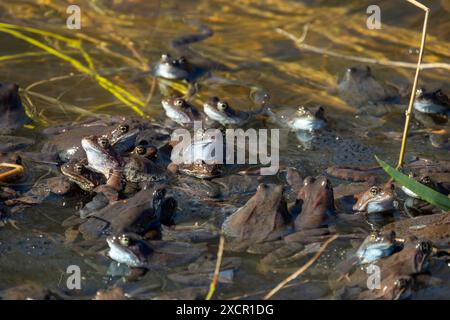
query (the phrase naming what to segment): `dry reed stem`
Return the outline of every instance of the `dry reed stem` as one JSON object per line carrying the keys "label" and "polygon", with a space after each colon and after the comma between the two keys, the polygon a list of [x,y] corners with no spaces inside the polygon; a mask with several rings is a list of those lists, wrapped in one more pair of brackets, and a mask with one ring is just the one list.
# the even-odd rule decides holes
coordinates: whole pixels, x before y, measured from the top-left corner
{"label": "dry reed stem", "polygon": [[425,15],[423,25],[421,43],[417,65],[411,94],[409,103],[408,108],[406,112],[406,117],[404,126],[404,130],[401,145],[400,152],[397,167],[398,170],[403,165],[406,148],[408,134],[410,121],[413,110],[413,106],[415,98],[418,81],[420,73],[421,65],[425,48],[427,32],[428,16],[429,18],[430,9],[419,2],[415,0],[405,0],[425,11]]}
{"label": "dry reed stem", "polygon": [[323,243],[323,244],[313,257],[305,264],[292,274],[286,278],[281,282],[266,295],[263,298],[263,300],[267,300],[271,299],[274,295],[291,281],[295,279],[300,275],[306,271],[311,265],[315,263],[322,253],[327,247],[328,245],[339,237],[339,235],[335,235],[329,239]]}
{"label": "dry reed stem", "polygon": [[[305,37],[305,33],[302,34],[302,36],[298,37],[287,31],[281,28],[277,28],[276,31],[281,34],[293,41],[298,48],[315,53],[326,55],[338,58],[343,59],[364,63],[380,65],[387,66],[392,66],[401,68],[416,69],[418,64],[400,61],[384,60],[379,60],[371,58],[357,56],[344,54],[318,47],[310,45],[303,43]],[[450,70],[450,64],[446,63],[424,63],[420,65],[421,70],[430,69],[443,69]]]}
{"label": "dry reed stem", "polygon": [[205,299],[206,300],[211,300],[214,294],[219,280],[220,268],[221,266],[224,247],[225,240],[223,232],[221,232],[219,245],[217,255],[217,259],[213,278],[212,282],[211,282],[209,291]]}

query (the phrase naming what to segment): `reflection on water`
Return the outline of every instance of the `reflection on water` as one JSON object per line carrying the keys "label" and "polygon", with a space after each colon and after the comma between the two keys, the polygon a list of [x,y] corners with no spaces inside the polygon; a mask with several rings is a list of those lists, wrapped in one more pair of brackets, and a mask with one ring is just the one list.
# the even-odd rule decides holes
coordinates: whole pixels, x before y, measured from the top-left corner
{"label": "reflection on water", "polygon": [[[162,109],[160,103],[162,95],[149,71],[163,52],[185,55],[194,60],[224,66],[213,71],[213,77],[200,87],[195,102],[199,103],[213,95],[223,97],[240,110],[256,108],[252,98],[255,88],[269,93],[272,103],[281,108],[293,108],[299,105],[322,105],[331,123],[338,128],[351,125],[366,133],[366,139],[384,159],[394,162],[397,155],[398,141],[381,139],[376,130],[400,132],[402,125],[401,113],[380,119],[355,117],[354,109],[336,95],[336,82],[354,62],[298,49],[291,40],[276,31],[279,27],[299,37],[307,23],[308,32],[304,43],[341,54],[409,62],[416,62],[423,13],[409,4],[390,0],[377,1],[382,11],[382,30],[366,29],[366,11],[369,1],[312,1],[252,1],[248,0],[226,1],[222,0],[180,1],[106,0],[78,1],[82,16],[82,30],[65,29],[66,1],[23,1],[3,0],[0,4],[0,22],[51,32],[46,34],[23,29],[19,32],[56,51],[56,55],[35,46],[12,33],[0,32],[0,82],[16,82],[21,86],[23,99],[38,125],[36,129],[26,129],[23,134],[30,137],[42,126],[104,114],[136,116],[142,113],[145,117],[161,119]],[[0,241],[11,243],[12,251],[2,249],[0,289],[21,282],[22,277],[37,280],[54,287],[59,282],[50,273],[61,273],[70,259],[89,268],[91,284],[84,294],[93,293],[101,284],[101,272],[92,269],[88,260],[57,244],[63,239],[56,238],[42,247],[41,255],[47,258],[38,262],[29,253],[25,243],[45,232],[63,236],[59,223],[73,211],[68,204],[63,212],[55,212],[50,208],[19,217],[24,222],[21,231],[1,230]],[[432,8],[425,62],[448,62],[450,58],[450,4],[449,0],[433,1],[423,1]],[[312,174],[321,173],[331,161],[321,152],[300,148],[291,134],[282,149],[283,164],[306,168]],[[372,65],[375,76],[407,92],[415,69]],[[198,21],[214,30],[213,36],[178,52],[169,47],[172,39],[195,32]],[[423,72],[420,83],[430,89],[440,88],[449,93],[448,70],[428,69]],[[242,293],[252,287],[259,275],[243,270],[241,284],[229,290],[230,295]],[[410,154],[429,154],[431,149],[419,136],[408,150]],[[312,293],[303,288],[282,296],[314,298],[325,294],[324,290]],[[262,281],[269,287],[276,283],[276,278]],[[448,153],[432,151],[435,156],[448,157]],[[218,79],[234,80],[232,85]],[[250,258],[248,262],[250,271],[254,262]],[[18,271],[17,265],[28,266]]]}

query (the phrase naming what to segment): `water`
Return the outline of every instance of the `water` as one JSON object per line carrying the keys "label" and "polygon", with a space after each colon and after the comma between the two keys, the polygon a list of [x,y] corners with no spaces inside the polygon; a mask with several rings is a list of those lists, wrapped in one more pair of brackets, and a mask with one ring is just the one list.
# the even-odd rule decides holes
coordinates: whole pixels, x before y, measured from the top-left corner
{"label": "water", "polygon": [[[284,108],[292,108],[301,104],[324,106],[326,115],[337,128],[352,123],[357,131],[369,133],[363,142],[370,144],[383,159],[395,164],[400,142],[377,135],[381,130],[398,132],[402,131],[402,115],[398,114],[381,119],[355,118],[354,109],[339,99],[333,90],[338,79],[348,67],[356,62],[297,49],[291,40],[276,32],[276,28],[282,28],[299,37],[305,25],[309,26],[305,43],[337,53],[416,63],[423,13],[408,3],[388,0],[378,2],[382,10],[382,30],[367,30],[365,10],[371,1],[317,1],[174,1],[114,0],[78,1],[82,16],[82,30],[69,30],[65,27],[66,1],[38,4],[33,1],[17,1],[3,0],[0,4],[0,20],[4,23],[32,27],[79,40],[91,59],[96,72],[122,88],[144,103],[134,105],[150,119],[162,116],[161,93],[153,89],[154,79],[146,73],[162,52],[170,52],[170,40],[195,31],[192,21],[200,21],[214,30],[215,36],[190,46],[189,54],[238,70],[234,71],[214,71],[214,76],[239,81],[239,85],[206,84],[200,88],[199,100],[214,94],[225,98],[234,106],[243,110],[255,108],[251,97],[254,86],[269,92],[273,103]],[[24,129],[21,135],[33,137],[43,127],[65,121],[76,121],[93,114],[107,114],[137,116],[133,108],[118,100],[92,77],[82,72],[67,61],[47,53],[24,41],[0,31],[0,82],[16,82],[21,86],[23,102],[36,119],[35,128]],[[46,286],[64,288],[66,266],[77,263],[85,271],[81,296],[87,296],[110,284],[104,278],[107,261],[80,255],[64,243],[64,228],[59,224],[73,213],[77,198],[53,201],[36,209],[29,209],[15,217],[22,229],[3,228],[0,232],[0,289],[23,283],[36,282]],[[423,1],[432,8],[425,62],[448,62],[450,57],[450,1]],[[219,297],[229,297],[268,289],[276,285],[284,275],[256,272],[257,258],[244,256],[244,266],[238,274],[235,285],[221,290]],[[301,168],[308,174],[321,174],[334,158],[318,150],[309,150],[299,147],[294,135],[286,133],[281,153],[283,163]],[[324,276],[303,277],[304,284],[285,290],[279,298],[319,298],[329,294]],[[403,88],[410,85],[415,69],[371,65],[375,76]],[[449,93],[448,70],[429,69],[422,72],[420,83],[431,89],[441,88]],[[420,133],[409,143],[407,156],[420,155],[448,158],[448,152],[433,150]],[[54,38],[25,33],[88,66],[80,50]],[[425,297],[440,297],[447,289],[426,290]],[[147,277],[147,282],[164,281]],[[162,283],[156,290],[168,290]],[[92,265],[103,267],[95,270]],[[340,254],[340,248],[333,249]]]}

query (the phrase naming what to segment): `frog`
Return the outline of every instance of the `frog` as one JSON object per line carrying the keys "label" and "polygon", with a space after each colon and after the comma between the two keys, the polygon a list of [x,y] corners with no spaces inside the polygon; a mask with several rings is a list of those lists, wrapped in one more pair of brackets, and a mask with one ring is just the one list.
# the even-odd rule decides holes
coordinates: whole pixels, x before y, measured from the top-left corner
{"label": "frog", "polygon": [[209,71],[206,66],[192,63],[193,62],[185,56],[190,55],[188,45],[205,40],[213,36],[214,32],[207,26],[196,21],[190,21],[190,24],[192,24],[198,29],[198,33],[189,35],[184,35],[174,39],[169,43],[172,50],[177,52],[179,56],[175,57],[168,53],[163,53],[160,59],[153,67],[153,76],[171,80],[184,80],[188,82],[193,82],[206,75]]}
{"label": "frog", "polygon": [[66,123],[44,129],[42,133],[47,138],[41,149],[42,153],[47,154],[54,154],[55,161],[62,163],[73,161],[74,162],[82,160],[87,157],[81,143],[82,138],[93,135],[100,136],[105,135],[111,142],[111,144],[120,154],[123,150],[132,148],[133,139],[139,131],[131,129],[127,132],[123,133],[124,129],[129,127],[132,122],[124,123],[122,118],[107,118],[102,120],[94,119],[88,119],[80,123]]}
{"label": "frog", "polygon": [[433,132],[429,134],[429,139],[431,146],[432,146],[438,149],[446,150],[450,150],[450,136],[449,132],[441,133],[433,133]]}
{"label": "frog", "polygon": [[170,97],[168,98],[164,98],[161,102],[164,109],[167,117],[178,124],[182,126],[192,126],[195,121],[201,121],[204,117],[198,109],[181,97]]}
{"label": "frog", "polygon": [[364,192],[356,195],[357,201],[353,207],[353,210],[359,212],[365,212],[368,214],[372,214],[384,212],[388,212],[394,210],[394,203],[395,197],[394,190],[394,186],[391,181],[382,186],[372,186]]}
{"label": "frog", "polygon": [[90,136],[84,137],[81,141],[82,146],[86,154],[88,165],[89,168],[94,171],[103,174],[108,181],[113,175],[113,172],[121,169],[123,165],[123,160],[112,147],[109,140],[106,136],[100,136],[100,137],[92,135]]}
{"label": "frog", "polygon": [[440,89],[433,91],[428,91],[424,88],[419,88],[416,92],[414,103],[414,110],[421,113],[430,114],[448,115],[450,112],[450,100],[446,94]]}
{"label": "frog", "polygon": [[51,200],[55,197],[59,200],[61,196],[69,195],[72,191],[72,185],[66,177],[61,175],[43,179],[36,182],[32,187],[32,188],[19,196],[5,201],[5,204],[9,206],[15,206],[10,210],[15,213],[22,211],[25,208],[30,206],[42,204],[44,201]]}
{"label": "frog", "polygon": [[273,112],[271,107],[266,108],[266,112],[269,116],[269,120],[274,122],[282,127],[286,127],[293,131],[315,131],[323,129],[327,126],[327,121],[324,114],[324,108],[320,106],[314,109],[306,106],[301,105],[296,108],[295,112],[292,113],[291,111],[286,115],[283,114],[279,115]]}
{"label": "frog", "polygon": [[203,68],[199,66],[192,64],[185,56],[173,57],[168,53],[163,53],[160,58],[158,62],[154,67],[153,72],[154,76],[170,80],[185,80],[188,82],[192,82],[204,75],[207,71]]}
{"label": "frog", "polygon": [[225,101],[215,96],[208,100],[203,104],[203,108],[204,112],[208,118],[219,123],[223,126],[231,125],[234,126],[242,126],[254,119],[255,116],[257,115],[266,113],[266,108],[267,107],[263,106],[256,110],[245,112],[247,111],[239,111],[234,109]]}
{"label": "frog", "polygon": [[401,275],[393,273],[394,274],[389,275],[381,281],[380,286],[383,289],[367,290],[362,292],[358,295],[357,300],[400,300],[409,298],[414,282],[414,277],[407,275]]}
{"label": "frog", "polygon": [[157,151],[153,150],[148,150],[144,145],[138,145],[134,149],[129,156],[124,159],[123,174],[124,179],[128,182],[140,184],[150,182],[161,181],[168,177],[165,175],[165,169],[153,161],[151,160]]}
{"label": "frog", "polygon": [[328,219],[335,216],[334,198],[333,189],[330,182],[326,177],[320,176],[316,178],[310,176],[304,179],[302,188],[298,191],[297,199],[298,203],[301,207],[301,211],[299,215],[295,220],[295,230],[300,231],[306,229],[314,229],[322,227],[326,224]]}
{"label": "frog", "polygon": [[357,250],[355,255],[358,260],[360,264],[365,264],[372,263],[384,257],[389,256],[402,248],[403,244],[396,239],[396,235],[395,231],[381,232],[377,230],[372,232],[371,232],[361,244]]}
{"label": "frog", "polygon": [[31,120],[28,116],[22,104],[19,94],[19,85],[12,83],[0,83],[0,111],[2,115],[0,122],[0,133],[9,133],[14,131],[19,128],[31,123]]}
{"label": "frog", "polygon": [[[357,268],[344,278],[341,277],[337,280],[332,277],[332,286],[346,289],[353,288],[357,290],[356,298],[360,293],[361,297],[383,299],[391,299],[400,298],[401,295],[392,294],[396,292],[402,293],[401,287],[396,283],[396,279],[404,277],[411,277],[424,272],[428,269],[429,262],[433,255],[433,246],[429,241],[410,238],[404,244],[402,250],[383,258],[379,259],[374,263],[380,270],[381,289],[375,289],[367,291],[367,278],[366,267],[362,268]],[[345,296],[342,298],[350,298]]]}
{"label": "frog", "polygon": [[392,87],[379,82],[372,74],[371,68],[368,66],[354,66],[347,69],[345,74],[338,84],[338,92],[341,98],[350,105],[361,108],[371,104],[375,106],[377,103],[392,102],[399,102],[400,98],[398,90]]}
{"label": "frog", "polygon": [[283,192],[283,188],[281,185],[267,184],[260,184],[257,189],[256,193],[249,199],[245,205],[226,218],[222,225],[222,230],[227,237],[240,243],[249,242],[253,243],[274,240],[278,239],[291,232],[293,228],[292,221]]}
{"label": "frog", "polygon": [[404,219],[390,223],[382,227],[382,232],[389,232],[395,230],[397,238],[402,239],[406,239],[413,238],[426,239],[432,243],[437,249],[445,249],[449,247],[450,243],[450,213],[435,213],[435,214],[419,216],[411,218]]}
{"label": "frog", "polygon": [[187,243],[157,240],[153,241],[147,241],[132,233],[120,233],[122,234],[108,236],[106,241],[109,247],[108,256],[117,262],[125,264],[132,268],[157,269],[166,269],[188,264],[194,261],[207,251],[206,246],[201,244],[195,245]]}
{"label": "frog", "polygon": [[[171,155],[171,163],[169,168],[171,172],[178,172],[186,175],[193,176],[200,179],[209,179],[220,176],[224,173],[225,167],[223,158],[218,159],[219,154],[217,153],[216,146],[217,144],[214,138],[206,138],[197,140],[196,139],[183,148],[173,148]],[[219,146],[223,148],[225,146]]]}
{"label": "frog", "polygon": [[291,208],[291,212],[299,212],[294,221],[294,232],[285,236],[284,241],[288,243],[296,242],[308,244],[321,241],[330,236],[330,225],[336,217],[336,212],[334,202],[334,195],[332,186],[329,180],[325,176],[314,177],[308,176],[303,181],[301,186],[297,187],[297,192],[295,205]]}
{"label": "frog", "polygon": [[156,188],[143,189],[130,198],[124,200],[114,201],[97,211],[92,212],[88,215],[82,217],[79,230],[85,239],[99,239],[104,235],[130,232],[157,238],[160,237],[161,229],[161,220],[173,215],[176,209],[176,201],[170,197],[166,197],[166,193],[165,188],[155,187]]}
{"label": "frog", "polygon": [[69,162],[64,164],[60,167],[61,173],[78,186],[82,190],[89,192],[93,192],[96,187],[105,183],[106,182],[105,177],[97,172],[90,170],[87,166],[87,161],[79,161],[77,162]]}
{"label": "frog", "polygon": [[[438,213],[442,212],[442,210],[422,199],[416,194],[404,186],[401,186],[402,191],[408,196],[404,202],[403,207],[406,213],[410,216],[415,216],[425,214],[429,214]],[[438,183],[428,175],[415,176],[413,172],[410,172],[409,177],[415,179],[420,183],[440,193],[447,194],[447,191]]]}

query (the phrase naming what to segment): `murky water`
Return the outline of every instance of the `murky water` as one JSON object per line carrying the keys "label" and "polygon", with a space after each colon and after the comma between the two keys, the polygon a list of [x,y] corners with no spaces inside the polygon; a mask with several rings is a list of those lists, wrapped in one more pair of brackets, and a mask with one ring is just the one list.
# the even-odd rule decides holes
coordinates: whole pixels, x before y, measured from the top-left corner
{"label": "murky water", "polygon": [[[395,163],[399,147],[399,140],[382,138],[381,132],[402,132],[402,112],[383,118],[355,117],[355,108],[340,100],[334,90],[337,80],[354,61],[298,49],[292,41],[276,31],[280,28],[300,37],[306,24],[309,30],[303,43],[341,54],[416,63],[423,13],[404,1],[377,1],[382,10],[382,30],[369,30],[366,26],[366,7],[374,1],[222,1],[218,0],[184,1],[103,0],[81,1],[82,30],[68,30],[65,25],[67,3],[63,1],[19,1],[1,0],[0,5],[0,22],[51,32],[46,34],[18,28],[22,37],[0,30],[0,82],[14,82],[20,84],[23,101],[35,120],[35,127],[23,129],[20,135],[32,137],[44,127],[65,121],[72,121],[105,114],[137,116],[141,113],[149,119],[162,119],[161,95],[148,71],[151,65],[158,60],[162,52],[170,52],[169,42],[179,36],[196,32],[193,22],[199,21],[214,30],[214,36],[189,47],[188,56],[226,66],[232,71],[214,70],[214,77],[240,81],[237,85],[222,85],[217,82],[202,85],[196,98],[197,103],[214,94],[224,98],[241,110],[256,108],[251,97],[255,87],[265,90],[275,105],[287,109],[300,105],[323,105],[328,120],[337,128],[345,128],[351,125],[366,144],[371,146],[379,156],[391,163]],[[65,272],[68,265],[79,265],[83,271],[83,289],[75,296],[86,297],[113,283],[106,276],[107,260],[100,259],[95,255],[83,255],[64,243],[65,235],[61,222],[74,213],[78,199],[69,197],[54,200],[36,208],[31,208],[13,217],[19,222],[20,230],[6,227],[0,230],[0,289],[31,282],[64,289],[67,276]],[[450,62],[450,0],[424,1],[432,10],[425,58],[425,62]],[[326,281],[326,272],[350,245],[343,241],[334,244],[315,269],[300,279],[300,284],[281,292],[277,298],[320,298],[330,296]],[[237,275],[233,285],[219,288],[218,296],[224,298],[247,294],[253,297],[252,292],[266,291],[275,286],[287,273],[262,272],[257,268],[258,258],[244,255],[244,265]],[[282,164],[301,168],[306,176],[320,174],[333,162],[333,155],[320,150],[310,151],[300,147],[294,135],[285,132],[280,156]],[[409,87],[414,74],[413,68],[371,65],[375,76],[403,89]],[[433,149],[423,135],[417,134],[411,138],[407,156],[422,155],[445,159],[449,152]],[[450,93],[449,70],[429,69],[422,73],[420,83],[430,89],[441,88]],[[149,274],[143,281],[129,285],[132,289],[147,286],[157,293],[180,287],[167,282],[164,274]],[[85,72],[90,69],[128,92],[133,98],[118,99],[92,76]],[[434,290],[427,288],[417,293],[417,297],[438,298],[447,297],[448,287],[443,285]],[[31,38],[60,52],[56,56],[26,41]],[[372,154],[368,154],[363,164],[374,164]],[[449,279],[448,270],[439,279]],[[217,246],[211,246],[211,252],[215,252]]]}

